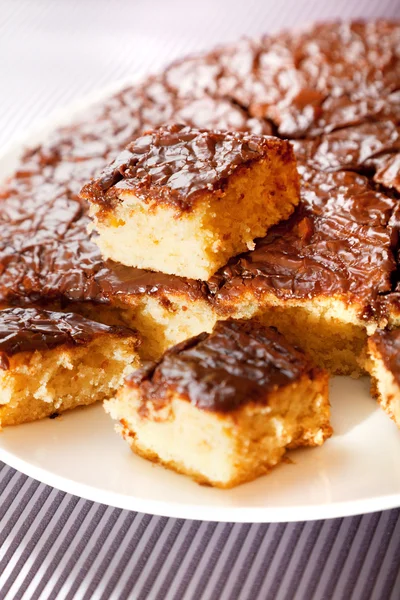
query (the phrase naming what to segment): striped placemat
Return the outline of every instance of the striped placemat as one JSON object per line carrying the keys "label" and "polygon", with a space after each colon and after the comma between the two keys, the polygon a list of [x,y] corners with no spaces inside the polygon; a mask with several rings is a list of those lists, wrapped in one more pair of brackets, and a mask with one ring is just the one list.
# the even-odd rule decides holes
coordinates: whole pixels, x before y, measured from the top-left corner
{"label": "striped placemat", "polygon": [[53,489],[27,477],[2,464],[0,469],[0,598],[39,600],[81,599],[188,600],[298,600],[351,600],[397,600],[400,596],[400,509],[350,518],[303,523],[277,524],[226,524],[156,517],[113,508],[83,500]]}

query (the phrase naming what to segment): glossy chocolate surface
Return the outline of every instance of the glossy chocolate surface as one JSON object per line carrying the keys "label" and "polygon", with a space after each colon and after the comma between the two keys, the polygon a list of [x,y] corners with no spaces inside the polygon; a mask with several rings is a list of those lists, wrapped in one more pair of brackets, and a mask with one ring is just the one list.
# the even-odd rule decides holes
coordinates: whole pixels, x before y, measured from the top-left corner
{"label": "glossy chocolate surface", "polygon": [[125,149],[101,175],[83,188],[81,196],[105,208],[120,202],[120,192],[132,193],[146,202],[171,205],[180,211],[190,210],[197,199],[205,193],[223,189],[232,174],[270,155],[272,160],[279,156],[284,162],[294,161],[294,155],[289,143],[274,137],[264,137],[242,132],[226,132],[215,130],[198,129],[178,124],[150,130],[130,143]]}
{"label": "glossy chocolate surface", "polygon": [[177,62],[166,70],[164,80],[171,90],[184,97],[202,97],[205,93],[220,97],[230,97],[242,107],[247,107],[251,115],[271,119],[282,137],[298,138],[377,119],[388,118],[398,122],[400,115],[399,90],[399,24],[381,20],[373,22],[330,22],[312,25],[305,30],[289,31],[255,40],[242,40],[237,44],[216,50],[204,55]]}
{"label": "glossy chocolate surface", "polygon": [[377,183],[381,183],[386,187],[400,191],[399,178],[399,172],[394,168],[393,161],[398,162],[400,149],[400,129],[394,122],[386,120],[378,122],[371,122],[338,130],[307,141],[295,142],[295,146],[300,160],[304,160],[314,169],[328,172],[346,170],[355,171],[373,178]]}
{"label": "glossy chocolate surface", "polygon": [[36,350],[49,350],[61,345],[74,346],[86,345],[99,335],[110,334],[121,336],[129,336],[136,335],[134,331],[123,327],[107,326],[90,320],[76,314],[45,311],[31,308],[14,308],[0,311],[0,368],[5,369],[9,367],[8,357],[23,352],[32,352]]}
{"label": "glossy chocolate surface", "polygon": [[155,409],[163,407],[169,400],[170,392],[177,392],[199,409],[221,412],[232,411],[251,401],[268,404],[268,394],[288,385],[299,379],[303,374],[313,377],[314,369],[304,354],[292,346],[273,328],[263,327],[252,322],[228,321],[219,321],[211,334],[203,333],[170,349],[157,364],[138,370],[127,378],[127,386],[139,387],[145,415],[147,401],[152,403]]}

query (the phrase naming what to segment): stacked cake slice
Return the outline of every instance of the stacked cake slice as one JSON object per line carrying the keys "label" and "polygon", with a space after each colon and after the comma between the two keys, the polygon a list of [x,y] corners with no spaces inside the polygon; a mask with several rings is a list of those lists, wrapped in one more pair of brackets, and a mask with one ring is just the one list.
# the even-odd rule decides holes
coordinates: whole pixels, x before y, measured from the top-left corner
{"label": "stacked cake slice", "polygon": [[184,125],[173,125],[148,132],[131,142],[127,147],[99,177],[83,188],[82,197],[89,200],[99,236],[97,241],[104,257],[126,265],[195,279],[206,280],[231,257],[253,247],[255,238],[264,236],[271,226],[289,217],[299,202],[299,182],[293,150],[289,142],[266,136],[258,136],[246,133],[199,130]]}

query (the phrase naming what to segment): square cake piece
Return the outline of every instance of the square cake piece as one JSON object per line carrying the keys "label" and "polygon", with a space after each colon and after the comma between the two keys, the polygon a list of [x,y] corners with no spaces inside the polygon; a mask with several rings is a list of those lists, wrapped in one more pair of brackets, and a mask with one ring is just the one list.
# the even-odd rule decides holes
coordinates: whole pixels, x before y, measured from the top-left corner
{"label": "square cake piece", "polygon": [[206,280],[231,257],[254,246],[254,239],[265,235],[270,226],[290,216],[299,201],[299,180],[291,143],[269,136],[259,136],[248,133],[201,130],[181,125],[172,125],[150,131],[133,141],[99,177],[82,188],[81,196],[90,201],[94,227],[98,234],[97,242],[104,257],[126,265],[197,279]]}
{"label": "square cake piece", "polygon": [[71,313],[48,312],[43,310],[14,308],[0,311],[0,427],[32,421],[82,405],[87,405],[112,396],[130,372],[139,366],[137,351],[139,340],[136,332],[127,328],[107,326]]}
{"label": "square cake piece", "polygon": [[220,315],[238,319],[253,318],[268,326],[275,326],[291,342],[306,352],[317,365],[328,370],[331,374],[360,376],[363,372],[360,360],[365,351],[368,335],[372,335],[378,326],[385,327],[386,311],[381,309],[381,299],[392,289],[392,278],[396,265],[393,254],[393,245],[397,237],[397,225],[392,221],[397,202],[375,187],[367,177],[351,171],[327,172],[317,171],[301,158],[299,150],[297,156],[302,178],[301,203],[289,219],[272,228],[264,238],[257,240],[255,250],[232,259],[209,280],[208,286],[214,295],[214,306]]}
{"label": "square cake piece", "polygon": [[219,321],[211,334],[203,333],[168,350],[160,361],[144,367],[129,376],[115,398],[105,402],[105,410],[120,423],[117,428],[135,453],[176,471],[190,476],[198,482],[222,488],[228,488],[262,475],[279,463],[288,448],[320,445],[333,433],[329,423],[328,378],[326,372],[313,366],[303,353],[291,345],[275,329],[261,326],[253,322]]}
{"label": "square cake piece", "polygon": [[369,359],[367,366],[372,378],[372,386],[371,391],[384,411],[390,416],[400,429],[400,329],[378,331],[368,339],[368,351]]}

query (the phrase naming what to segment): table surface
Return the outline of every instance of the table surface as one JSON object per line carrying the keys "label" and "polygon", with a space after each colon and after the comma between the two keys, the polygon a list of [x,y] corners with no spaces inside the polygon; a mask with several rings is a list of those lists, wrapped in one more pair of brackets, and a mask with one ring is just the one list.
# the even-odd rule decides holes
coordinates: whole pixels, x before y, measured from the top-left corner
{"label": "table surface", "polygon": [[[345,519],[287,524],[223,524],[154,517],[113,508],[83,500],[48,487],[0,463],[0,599],[136,599],[277,600],[315,599],[396,600],[400,597],[400,509]],[[253,35],[326,18],[386,17],[400,18],[399,0],[255,0],[206,0],[191,2],[180,0],[84,0],[12,0],[0,0],[0,150],[14,136],[22,133],[34,121],[80,96],[124,77],[155,71],[174,58],[246,35]]]}

